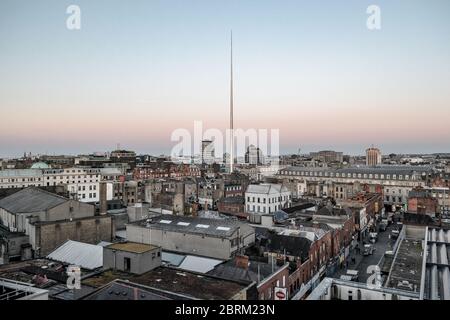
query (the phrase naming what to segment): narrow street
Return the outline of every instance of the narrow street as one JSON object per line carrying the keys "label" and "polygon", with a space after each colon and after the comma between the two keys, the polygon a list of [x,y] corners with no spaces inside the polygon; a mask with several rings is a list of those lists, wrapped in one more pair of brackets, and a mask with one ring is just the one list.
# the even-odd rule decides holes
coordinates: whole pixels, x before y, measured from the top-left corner
{"label": "narrow street", "polygon": [[[391,250],[395,242],[395,240],[389,238],[391,231],[394,227],[394,224],[392,224],[387,227],[386,231],[378,233],[378,240],[373,246],[375,250],[372,255],[365,256],[362,254],[363,250],[361,247],[361,253],[357,253],[356,250],[351,250],[349,255],[347,259],[347,269],[345,266],[341,269],[337,270],[333,277],[336,278],[340,278],[341,275],[345,275],[348,269],[355,270],[359,271],[359,277],[358,281],[361,282],[366,283],[369,276],[371,275],[367,273],[368,267],[372,265],[377,265],[381,259],[385,252]],[[355,263],[351,262],[353,257],[355,258]]]}

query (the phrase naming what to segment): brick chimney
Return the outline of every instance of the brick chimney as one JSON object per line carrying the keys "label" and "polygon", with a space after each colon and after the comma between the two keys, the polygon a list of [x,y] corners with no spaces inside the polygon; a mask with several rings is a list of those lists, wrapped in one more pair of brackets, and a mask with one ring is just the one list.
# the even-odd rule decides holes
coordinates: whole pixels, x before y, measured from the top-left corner
{"label": "brick chimney", "polygon": [[245,255],[237,255],[235,259],[235,263],[236,267],[244,269],[248,269],[249,263],[249,257]]}

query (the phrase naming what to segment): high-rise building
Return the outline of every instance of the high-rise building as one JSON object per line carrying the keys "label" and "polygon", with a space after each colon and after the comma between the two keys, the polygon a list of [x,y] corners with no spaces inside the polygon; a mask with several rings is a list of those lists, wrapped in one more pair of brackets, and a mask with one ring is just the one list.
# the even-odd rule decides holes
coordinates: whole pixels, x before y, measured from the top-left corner
{"label": "high-rise building", "polygon": [[215,155],[214,146],[214,142],[211,140],[203,140],[202,143],[202,163],[205,164],[210,164],[214,163]]}
{"label": "high-rise building", "polygon": [[373,147],[369,147],[371,148],[366,149],[366,165],[369,166],[375,166],[382,163],[382,158],[381,151],[377,148]]}
{"label": "high-rise building", "polygon": [[330,150],[322,150],[324,151],[314,152],[310,152],[310,156],[314,159],[316,160],[320,160],[327,163],[338,162],[340,163],[343,162],[343,153]]}
{"label": "high-rise building", "polygon": [[230,55],[230,173],[233,173],[234,161],[234,130],[233,109],[234,98],[233,95],[233,40],[232,33],[231,31],[230,48],[231,46]]}

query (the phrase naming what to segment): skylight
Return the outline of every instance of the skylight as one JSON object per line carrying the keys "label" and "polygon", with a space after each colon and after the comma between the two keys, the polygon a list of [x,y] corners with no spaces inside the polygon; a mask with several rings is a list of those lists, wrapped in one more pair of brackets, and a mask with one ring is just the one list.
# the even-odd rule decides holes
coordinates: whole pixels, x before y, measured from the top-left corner
{"label": "skylight", "polygon": [[224,231],[228,231],[231,229],[228,227],[224,227],[220,226],[216,228],[217,230]]}
{"label": "skylight", "polygon": [[209,225],[199,224],[197,224],[196,227],[199,228],[205,228],[203,229],[209,228]]}
{"label": "skylight", "polygon": [[191,223],[183,222],[178,222],[177,225],[184,226],[189,226],[190,224]]}
{"label": "skylight", "polygon": [[163,224],[169,224],[173,221],[169,220],[160,220],[159,222]]}

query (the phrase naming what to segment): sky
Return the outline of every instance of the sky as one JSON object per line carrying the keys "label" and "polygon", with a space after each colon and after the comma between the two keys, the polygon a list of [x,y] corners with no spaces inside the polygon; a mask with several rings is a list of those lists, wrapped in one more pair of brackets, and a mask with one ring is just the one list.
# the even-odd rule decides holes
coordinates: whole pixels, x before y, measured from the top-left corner
{"label": "sky", "polygon": [[[328,1],[246,0],[132,0],[1,0],[0,5],[0,156],[16,156],[25,152],[55,154],[65,153],[72,154],[114,150],[117,145],[140,153],[167,154],[176,143],[170,140],[172,132],[182,127],[192,132],[195,121],[202,121],[204,127],[225,130],[229,122],[229,90],[230,30],[233,29],[234,65],[234,128],[279,129],[281,153],[330,149],[350,154],[362,154],[371,144],[380,147],[383,153],[450,152],[450,0],[332,0]],[[81,30],[68,30],[66,8],[73,3],[81,8]],[[368,5],[378,5],[381,10],[381,30],[369,30],[366,26]]]}

